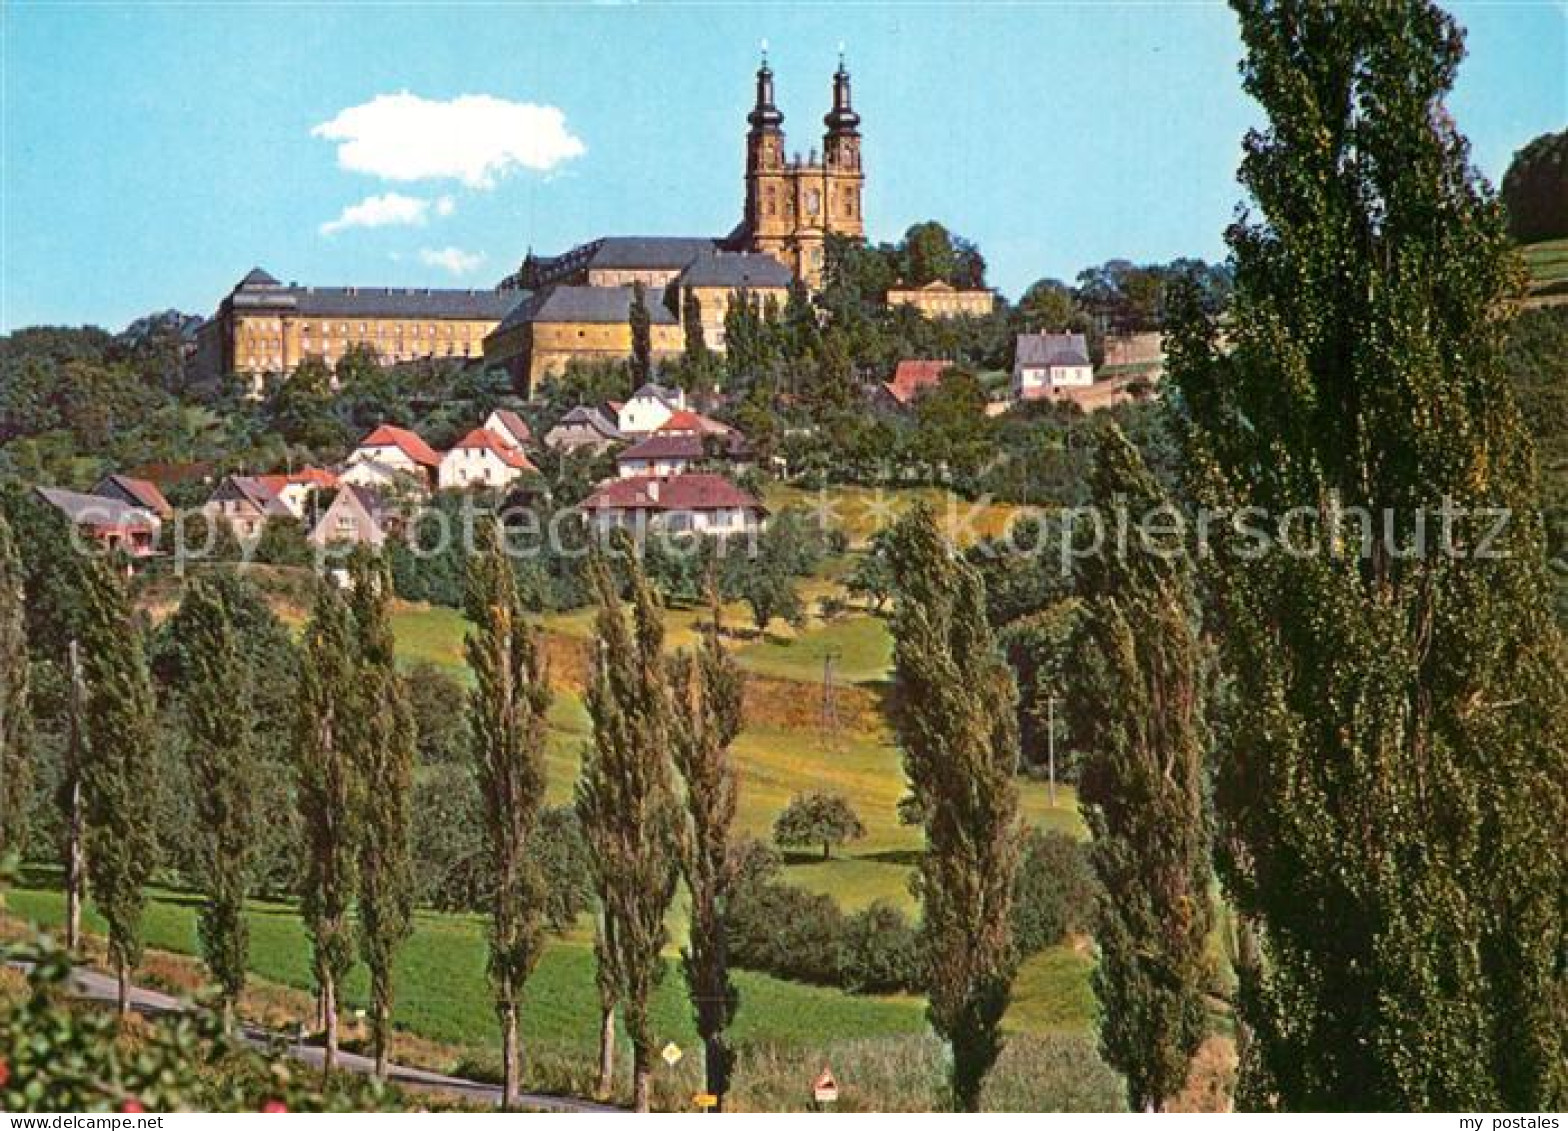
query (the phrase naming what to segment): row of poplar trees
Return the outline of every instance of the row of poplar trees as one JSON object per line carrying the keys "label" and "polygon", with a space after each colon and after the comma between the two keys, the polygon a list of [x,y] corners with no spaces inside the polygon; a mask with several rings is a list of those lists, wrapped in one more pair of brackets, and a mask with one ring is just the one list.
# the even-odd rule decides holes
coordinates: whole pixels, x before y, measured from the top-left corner
{"label": "row of poplar trees", "polygon": [[[1223,331],[1181,287],[1170,298],[1171,413],[1186,468],[1174,502],[1236,516],[1276,539],[1311,529],[1314,552],[1263,551],[1239,523],[1213,522],[1205,556],[1139,551],[1086,556],[1077,581],[1089,608],[1069,707],[1077,745],[1087,752],[1080,792],[1104,889],[1097,933],[1102,1053],[1125,1075],[1133,1107],[1160,1109],[1182,1088],[1206,1027],[1215,874],[1234,918],[1239,1107],[1268,1110],[1557,1110],[1568,1104],[1568,773],[1564,642],[1551,610],[1533,452],[1510,392],[1499,349],[1519,282],[1497,201],[1476,175],[1444,104],[1463,53],[1462,32],[1427,0],[1330,5],[1300,0],[1232,0],[1246,50],[1242,78],[1268,119],[1245,139],[1241,178],[1252,199],[1228,233],[1236,291]],[[1146,515],[1174,501],[1116,430],[1104,433],[1092,488],[1096,505]]]}

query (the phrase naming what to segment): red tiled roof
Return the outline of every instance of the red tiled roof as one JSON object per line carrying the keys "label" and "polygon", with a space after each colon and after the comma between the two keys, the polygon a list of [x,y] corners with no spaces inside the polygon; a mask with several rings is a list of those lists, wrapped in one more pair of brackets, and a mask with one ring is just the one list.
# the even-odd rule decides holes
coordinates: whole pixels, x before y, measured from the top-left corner
{"label": "red tiled roof", "polygon": [[525,420],[514,410],[502,408],[497,408],[493,413],[508,430],[520,442],[528,442],[531,438],[531,431]]}
{"label": "red tiled roof", "polygon": [[293,484],[305,484],[329,490],[337,485],[338,479],[334,473],[320,468],[307,467],[291,473],[274,473],[256,477],[275,495],[280,493],[286,487]]}
{"label": "red tiled roof", "polygon": [[654,431],[658,433],[724,434],[733,430],[728,426],[694,411],[682,409],[675,412],[661,425]]}
{"label": "red tiled roof", "polygon": [[115,483],[138,503],[161,517],[169,517],[174,512],[172,507],[157,485],[146,479],[120,474],[111,474],[107,478]]}
{"label": "red tiled roof", "polygon": [[414,462],[430,467],[439,465],[440,457],[423,439],[413,432],[390,424],[382,424],[360,442],[359,448],[392,446],[397,447]]}
{"label": "red tiled roof", "polygon": [[945,372],[954,366],[952,362],[943,360],[903,360],[898,363],[893,379],[883,386],[893,398],[901,404],[910,404],[919,392],[936,386]]}
{"label": "red tiled roof", "polygon": [[746,508],[766,512],[760,502],[722,476],[708,473],[693,473],[664,477],[634,477],[615,480],[603,485],[581,504],[584,510],[704,511],[731,508]]}
{"label": "red tiled roof", "polygon": [[455,445],[453,450],[466,449],[478,449],[489,450],[509,466],[519,470],[532,472],[537,470],[522,452],[488,429],[476,428],[466,435]]}

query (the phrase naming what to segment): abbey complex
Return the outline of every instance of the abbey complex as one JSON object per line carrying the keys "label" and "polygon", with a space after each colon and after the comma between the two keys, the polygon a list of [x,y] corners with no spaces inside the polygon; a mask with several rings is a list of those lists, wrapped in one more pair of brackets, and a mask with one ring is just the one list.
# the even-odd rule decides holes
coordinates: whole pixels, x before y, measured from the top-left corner
{"label": "abbey complex", "polygon": [[[256,379],[291,370],[309,356],[332,364],[354,345],[369,345],[387,363],[430,358],[478,359],[511,372],[520,390],[528,391],[575,359],[620,359],[631,354],[630,314],[637,284],[645,288],[654,356],[674,356],[684,345],[683,315],[699,318],[708,347],[723,352],[725,313],[737,296],[783,301],[796,279],[812,289],[820,286],[829,235],[864,239],[860,119],[852,104],[850,75],[841,59],[834,81],[820,153],[786,155],[783,115],[774,101],[773,73],[763,57],[745,144],[745,198],[742,220],[725,236],[604,236],[548,258],[529,254],[518,272],[491,290],[305,286],[283,283],[258,267],[242,279],[201,332],[196,363],[205,374],[240,373]],[[944,287],[942,293],[910,292],[899,300],[929,307],[933,316],[976,308],[990,309],[991,292],[956,292]]]}

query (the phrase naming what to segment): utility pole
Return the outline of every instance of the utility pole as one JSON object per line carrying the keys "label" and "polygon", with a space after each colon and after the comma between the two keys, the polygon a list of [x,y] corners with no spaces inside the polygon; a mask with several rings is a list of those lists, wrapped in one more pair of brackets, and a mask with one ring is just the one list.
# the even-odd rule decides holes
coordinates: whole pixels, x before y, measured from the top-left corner
{"label": "utility pole", "polygon": [[823,688],[819,723],[821,735],[821,744],[824,752],[831,753],[836,752],[839,724],[836,702],[836,690],[833,667],[837,654],[837,649],[829,649],[824,656]]}
{"label": "utility pole", "polygon": [[1056,806],[1055,756],[1055,742],[1054,705],[1056,696],[1052,694],[1047,698],[1048,708],[1048,725],[1047,729],[1048,763],[1049,803],[1053,810]]}

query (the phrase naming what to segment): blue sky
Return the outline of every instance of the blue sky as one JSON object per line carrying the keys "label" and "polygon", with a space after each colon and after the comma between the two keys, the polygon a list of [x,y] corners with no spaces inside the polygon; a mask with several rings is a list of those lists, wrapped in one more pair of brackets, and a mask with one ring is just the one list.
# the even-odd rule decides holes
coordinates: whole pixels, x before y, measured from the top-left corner
{"label": "blue sky", "polygon": [[[1143,260],[1222,254],[1220,234],[1240,197],[1234,179],[1240,134],[1258,115],[1238,89],[1235,21],[1221,4],[858,5],[854,6],[209,3],[70,4],[9,2],[2,13],[4,73],[0,330],[41,322],[122,325],[144,312],[171,307],[207,314],[247,268],[259,263],[286,281],[395,286],[490,286],[530,248],[549,253],[600,234],[725,234],[740,216],[743,137],[759,41],[767,39],[791,149],[819,144],[839,42],[846,43],[864,135],[867,222],[873,239],[894,239],[913,221],[934,217],[978,242],[990,261],[992,282],[1013,297],[1039,276],[1065,277],[1114,255]],[[1471,50],[1451,106],[1485,174],[1498,179],[1513,151],[1536,134],[1568,125],[1568,4],[1456,4]]]}

